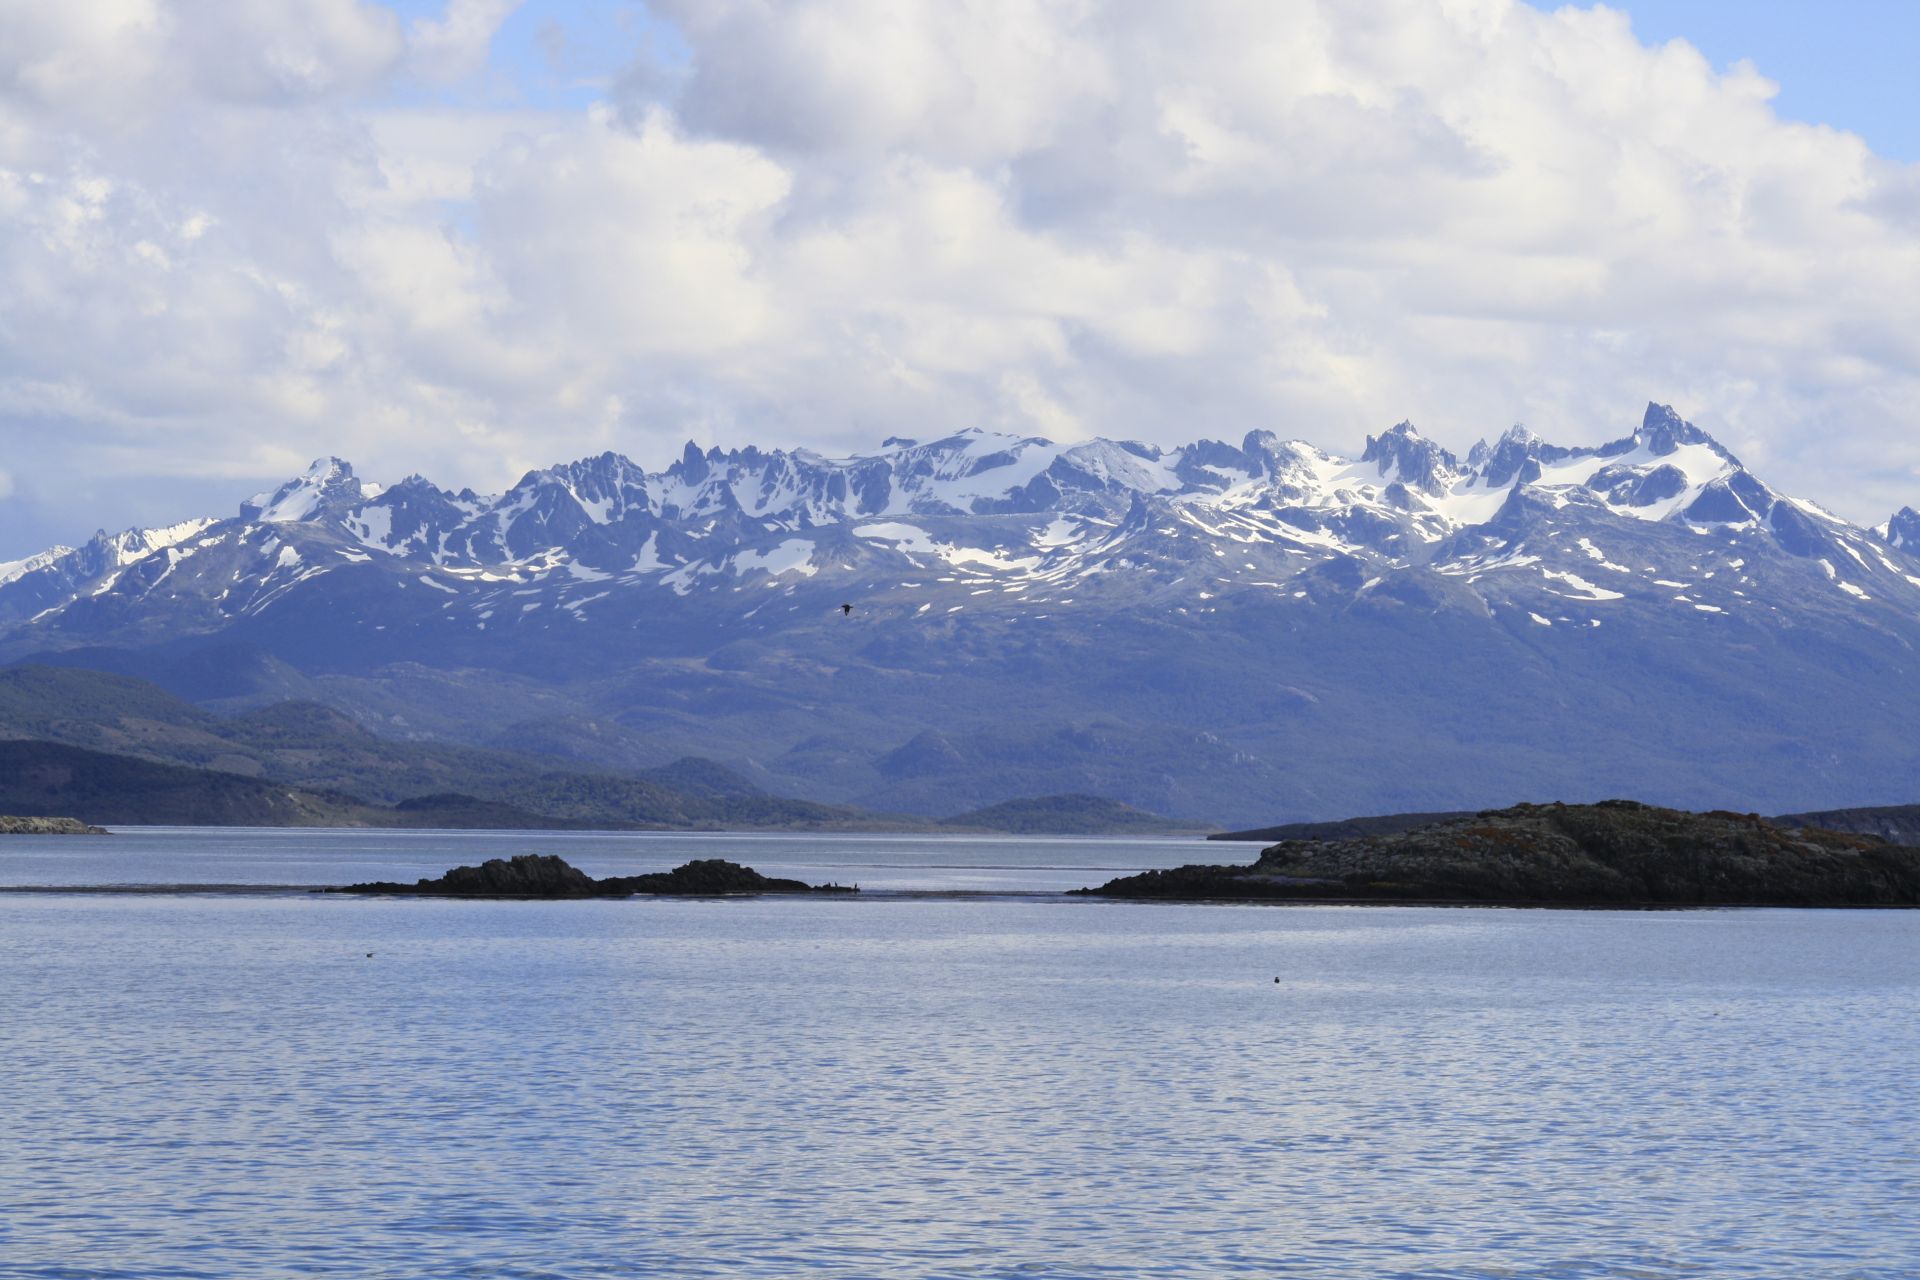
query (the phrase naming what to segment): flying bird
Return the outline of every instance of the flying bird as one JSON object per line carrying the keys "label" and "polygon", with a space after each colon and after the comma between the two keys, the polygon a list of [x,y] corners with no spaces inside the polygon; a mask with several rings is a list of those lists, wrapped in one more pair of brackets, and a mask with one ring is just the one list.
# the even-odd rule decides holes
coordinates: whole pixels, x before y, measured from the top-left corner
{"label": "flying bird", "polygon": [[849,603],[844,603],[839,606],[843,616],[849,616],[853,610],[853,606]]}

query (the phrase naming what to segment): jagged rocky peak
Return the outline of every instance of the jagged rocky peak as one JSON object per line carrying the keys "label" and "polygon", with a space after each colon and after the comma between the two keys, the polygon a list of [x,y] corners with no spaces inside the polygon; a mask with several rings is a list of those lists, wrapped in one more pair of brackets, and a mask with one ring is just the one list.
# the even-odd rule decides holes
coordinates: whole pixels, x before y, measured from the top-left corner
{"label": "jagged rocky peak", "polygon": [[1174,472],[1182,482],[1193,488],[1218,490],[1268,475],[1272,469],[1269,455],[1254,452],[1262,443],[1255,437],[1264,433],[1248,433],[1245,447],[1236,447],[1225,442],[1203,439],[1177,450],[1173,457]]}
{"label": "jagged rocky peak", "polygon": [[497,501],[500,495],[483,496],[475,493],[470,487],[454,492],[443,489],[421,474],[414,473],[385,488],[375,497],[369,500],[368,505],[402,506],[424,504],[445,504],[472,509]]}
{"label": "jagged rocky peak", "polygon": [[1549,445],[1523,424],[1515,424],[1506,431],[1495,444],[1478,443],[1469,455],[1468,466],[1479,472],[1486,486],[1490,488],[1505,487],[1517,481],[1525,483],[1537,480],[1541,477],[1540,456],[1543,452],[1563,453]]}
{"label": "jagged rocky peak", "polygon": [[1361,462],[1375,464],[1382,476],[1430,494],[1443,493],[1458,476],[1459,464],[1456,458],[1441,445],[1422,436],[1410,421],[1402,421],[1377,437],[1368,436]]}
{"label": "jagged rocky peak", "polygon": [[618,518],[631,508],[648,506],[649,479],[643,468],[618,453],[608,451],[596,456],[528,472],[509,493],[509,499],[532,496],[542,489],[565,491],[596,523]]}
{"label": "jagged rocky peak", "polygon": [[718,462],[722,456],[716,447],[710,453],[703,453],[695,441],[690,439],[684,445],[682,459],[668,467],[666,474],[670,478],[688,485],[698,485],[706,479],[709,473],[709,457]]}
{"label": "jagged rocky peak", "polygon": [[1655,456],[1663,456],[1673,453],[1684,444],[1705,444],[1725,455],[1725,450],[1704,431],[1682,418],[1669,406],[1650,402],[1644,414],[1642,424],[1635,438]]}
{"label": "jagged rocky peak", "polygon": [[311,520],[329,512],[340,510],[377,496],[381,491],[380,486],[357,479],[349,462],[330,456],[315,460],[305,472],[273,490],[259,493],[240,505],[240,517],[244,520],[275,523]]}
{"label": "jagged rocky peak", "polygon": [[1920,553],[1920,513],[1909,506],[1901,509],[1880,529],[1876,531],[1887,544],[1898,549]]}

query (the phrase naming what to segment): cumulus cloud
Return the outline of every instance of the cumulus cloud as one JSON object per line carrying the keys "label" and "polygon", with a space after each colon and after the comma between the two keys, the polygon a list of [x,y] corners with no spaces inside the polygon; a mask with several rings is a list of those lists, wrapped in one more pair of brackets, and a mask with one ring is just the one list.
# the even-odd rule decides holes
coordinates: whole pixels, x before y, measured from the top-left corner
{"label": "cumulus cloud", "polygon": [[490,45],[500,25],[521,0],[449,0],[441,17],[417,19],[410,27],[408,40],[411,58],[418,73],[430,82],[451,82],[476,73],[485,65]]}
{"label": "cumulus cloud", "polygon": [[1130,0],[656,0],[683,46],[664,71],[652,46],[596,105],[561,112],[437,91],[481,69],[512,0],[457,0],[410,25],[366,0],[118,0],[65,7],[0,0],[0,424],[14,472],[265,478],[322,451],[347,453],[376,475],[422,470],[452,482],[497,486],[525,467],[609,446],[658,460],[681,438],[847,448],[964,425],[1174,441],[1264,427],[1342,447],[1404,416],[1457,447],[1519,419],[1569,442],[1618,434],[1650,397],[1676,402],[1779,484],[1864,519],[1920,497],[1919,169],[1880,160],[1854,135],[1778,119],[1769,81],[1749,66],[1718,72],[1688,45],[1642,46],[1623,13],[1599,7],[1542,12],[1510,0],[1201,0],[1175,7]]}

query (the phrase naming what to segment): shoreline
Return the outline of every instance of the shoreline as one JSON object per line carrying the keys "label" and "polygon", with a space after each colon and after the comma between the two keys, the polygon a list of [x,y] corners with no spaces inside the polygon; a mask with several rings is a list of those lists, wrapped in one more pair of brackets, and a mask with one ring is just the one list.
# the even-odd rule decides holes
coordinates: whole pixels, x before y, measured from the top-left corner
{"label": "shoreline", "polygon": [[1662,913],[1696,911],[1918,911],[1920,906],[1893,904],[1787,904],[1756,902],[1680,903],[1554,902],[1453,899],[1388,900],[1377,898],[1250,899],[1232,898],[1140,898],[1104,897],[1073,890],[864,889],[859,893],[821,895],[787,892],[639,893],[623,896],[555,898],[389,893],[342,894],[340,886],[301,884],[203,884],[0,885],[0,897],[67,896],[98,897],[228,897],[325,898],[397,901],[423,899],[441,902],[500,903],[563,903],[698,900],[703,901],[781,899],[847,902],[930,901],[1013,901],[1067,905],[1131,907],[1376,908],[1412,908],[1432,910],[1469,910]]}

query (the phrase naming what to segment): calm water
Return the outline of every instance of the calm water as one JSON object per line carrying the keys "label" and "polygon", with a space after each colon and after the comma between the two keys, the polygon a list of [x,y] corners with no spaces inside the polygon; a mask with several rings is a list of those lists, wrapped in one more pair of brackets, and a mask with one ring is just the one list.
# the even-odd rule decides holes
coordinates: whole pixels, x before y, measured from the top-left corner
{"label": "calm water", "polygon": [[254,829],[123,828],[110,838],[8,837],[0,841],[0,886],[117,884],[324,885],[437,876],[454,865],[528,852],[555,853],[595,877],[665,870],[694,858],[727,857],[771,874],[874,888],[970,891],[1055,891],[1098,883],[1130,871],[1200,861],[1253,861],[1259,844],[1210,842],[1194,837],[1138,839],[916,835],[480,832]]}
{"label": "calm water", "polygon": [[[1912,1114],[1920,1049],[1920,913],[1776,911],[1649,913],[1179,906],[1014,898],[506,903],[281,896],[0,895],[0,1276],[755,1277],[1920,1277],[1920,1128]],[[224,880],[293,846],[232,836],[178,835],[180,881]],[[307,833],[297,856],[322,869],[377,856]],[[765,844],[707,840],[701,850],[771,867]],[[1057,846],[1005,850],[999,866],[1063,866]],[[868,856],[853,840],[806,854],[824,865]],[[164,882],[168,868],[150,851],[126,877]],[[439,851],[488,848],[490,837],[440,837]],[[56,854],[5,852],[11,870]]]}

